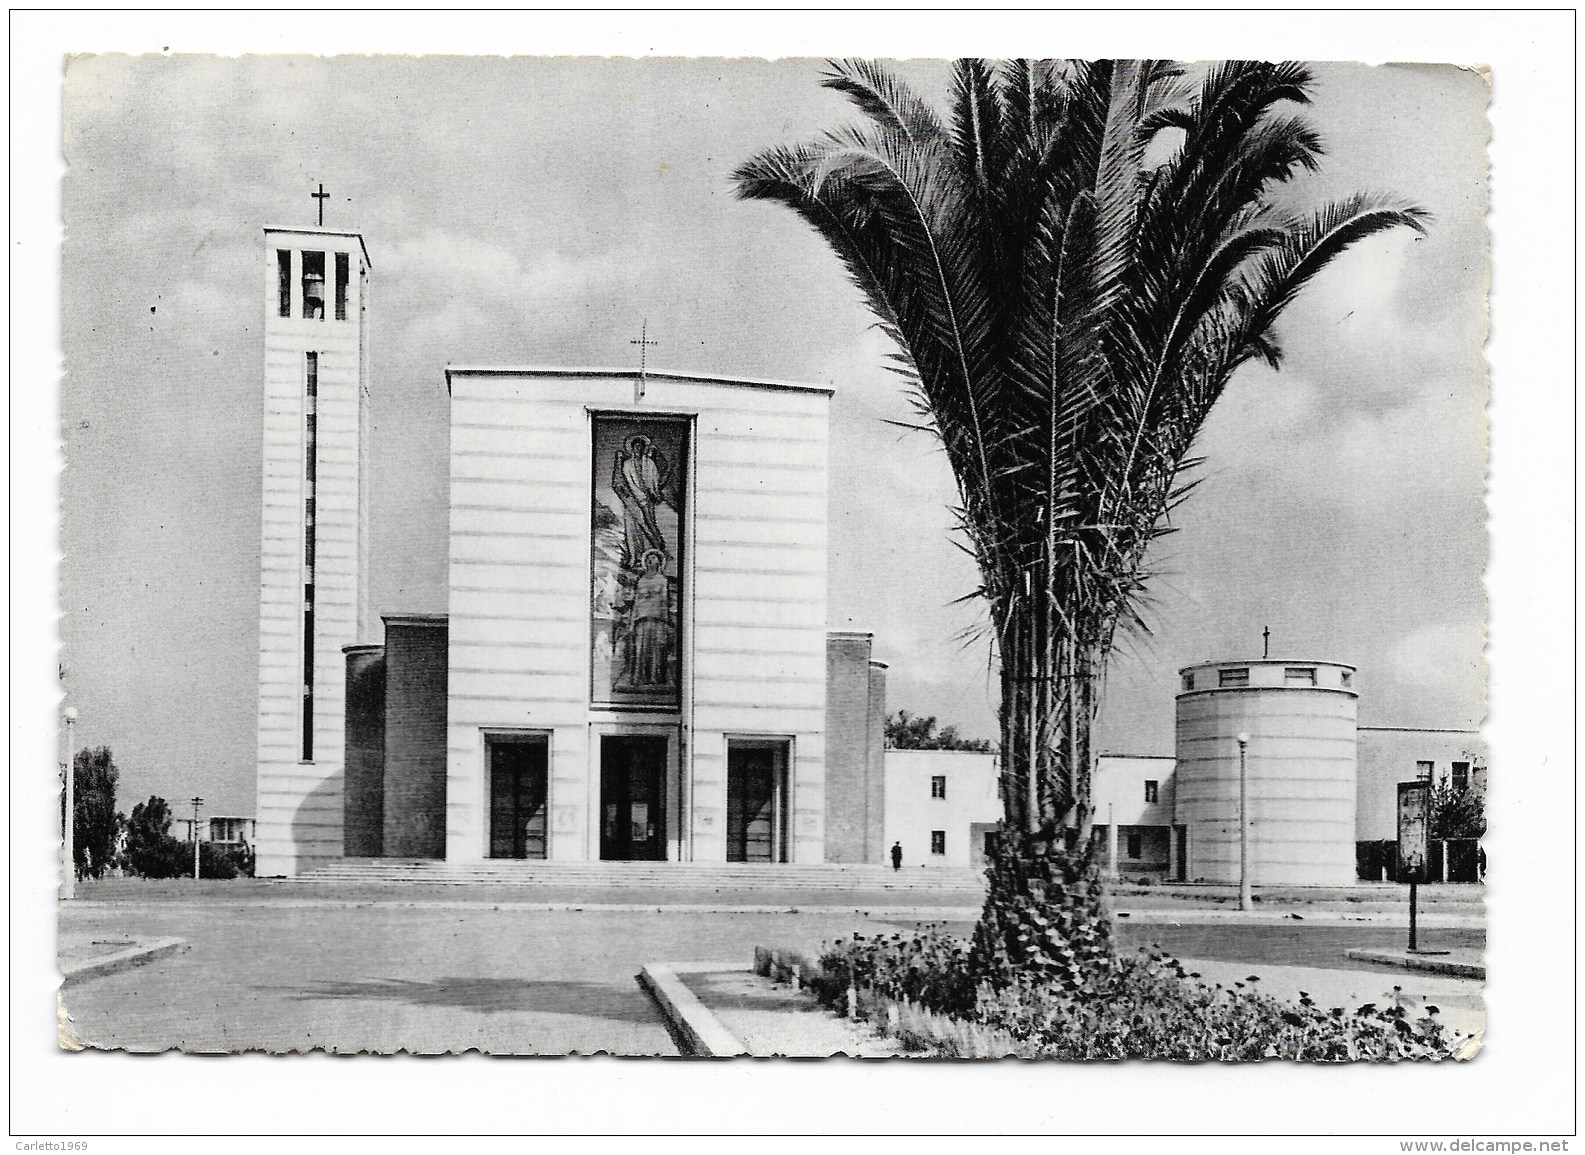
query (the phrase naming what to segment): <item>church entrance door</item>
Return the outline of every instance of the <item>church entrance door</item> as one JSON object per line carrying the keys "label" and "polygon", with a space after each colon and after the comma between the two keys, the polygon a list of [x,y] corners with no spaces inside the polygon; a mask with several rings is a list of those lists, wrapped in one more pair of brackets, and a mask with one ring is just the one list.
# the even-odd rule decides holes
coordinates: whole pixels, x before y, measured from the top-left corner
{"label": "church entrance door", "polygon": [[547,785],[548,741],[542,736],[491,737],[488,741],[490,780],[490,857],[510,859],[545,859],[547,855]]}
{"label": "church entrance door", "polygon": [[665,783],[669,740],[662,736],[634,735],[607,735],[601,737],[601,825],[600,859],[657,861],[666,859]]}
{"label": "church entrance door", "polygon": [[727,861],[732,862],[786,862],[786,744],[760,741],[729,741],[727,759]]}

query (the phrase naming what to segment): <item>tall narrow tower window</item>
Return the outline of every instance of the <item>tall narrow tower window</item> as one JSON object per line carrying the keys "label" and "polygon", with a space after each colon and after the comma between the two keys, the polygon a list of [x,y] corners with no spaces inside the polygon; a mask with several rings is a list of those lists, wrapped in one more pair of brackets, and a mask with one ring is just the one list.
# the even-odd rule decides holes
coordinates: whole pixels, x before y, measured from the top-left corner
{"label": "tall narrow tower window", "polygon": [[302,252],[303,318],[323,320],[325,316],[325,254],[321,252]]}
{"label": "tall narrow tower window", "polygon": [[302,657],[301,759],[307,763],[314,760],[314,675],[315,653],[314,637],[316,538],[318,352],[305,353],[304,423],[304,507],[303,514],[304,536],[302,606]]}
{"label": "tall narrow tower window", "polygon": [[348,289],[350,270],[349,253],[335,253],[334,269],[335,281],[334,285],[335,319],[339,321],[347,320]]}
{"label": "tall narrow tower window", "polygon": [[277,250],[278,280],[278,316],[283,317],[291,317],[291,252],[287,250]]}

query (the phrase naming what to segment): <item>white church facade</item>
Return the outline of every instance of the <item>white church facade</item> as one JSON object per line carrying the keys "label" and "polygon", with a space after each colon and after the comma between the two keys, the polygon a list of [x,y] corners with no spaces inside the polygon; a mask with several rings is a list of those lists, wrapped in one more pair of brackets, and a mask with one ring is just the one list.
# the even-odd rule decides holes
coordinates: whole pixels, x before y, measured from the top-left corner
{"label": "white church facade", "polygon": [[[445,856],[452,861],[517,854],[500,841],[521,824],[506,811],[515,805],[543,806],[530,823],[530,855],[566,859],[824,861],[828,389],[672,375],[550,370],[450,369],[452,436]],[[529,802],[505,801],[515,789]]]}

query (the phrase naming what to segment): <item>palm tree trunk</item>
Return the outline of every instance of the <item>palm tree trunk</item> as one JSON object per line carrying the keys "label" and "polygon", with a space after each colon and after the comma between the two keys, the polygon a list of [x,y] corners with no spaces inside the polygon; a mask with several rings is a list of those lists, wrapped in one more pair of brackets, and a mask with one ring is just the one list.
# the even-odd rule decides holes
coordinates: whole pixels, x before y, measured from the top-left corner
{"label": "palm tree trunk", "polygon": [[1057,613],[1058,591],[1043,591],[1029,582],[1030,596],[1018,599],[1005,611],[998,634],[1001,638],[1001,711],[1002,749],[1001,790],[1006,828],[1048,836],[1056,825],[1087,828],[1093,809],[1090,798],[1090,737],[1096,702],[1094,681],[1099,665],[1085,640],[1076,638]]}
{"label": "palm tree trunk", "polygon": [[1026,648],[1023,644],[1024,617],[1013,608],[1018,601],[1014,598],[1002,617],[999,630],[1001,663],[1000,678],[1001,686],[1000,719],[1002,735],[1001,752],[1001,776],[1005,830],[1028,830],[1030,787],[1029,746],[1027,742],[1027,719],[1031,716]]}
{"label": "palm tree trunk", "polygon": [[1041,822],[1040,795],[1042,758],[1041,737],[1044,731],[1044,721],[1041,673],[1046,670],[1037,657],[1037,632],[1038,616],[1032,576],[1026,572],[1026,603],[1028,610],[1025,615],[1026,669],[1027,682],[1025,732],[1027,743],[1027,804],[1026,827],[1032,834],[1039,830]]}

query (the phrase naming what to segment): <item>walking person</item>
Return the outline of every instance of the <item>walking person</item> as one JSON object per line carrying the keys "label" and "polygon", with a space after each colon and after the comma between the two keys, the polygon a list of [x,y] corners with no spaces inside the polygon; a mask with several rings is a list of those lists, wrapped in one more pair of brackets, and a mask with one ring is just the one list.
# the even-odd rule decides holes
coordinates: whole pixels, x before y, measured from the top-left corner
{"label": "walking person", "polygon": [[894,841],[890,854],[891,859],[894,871],[900,871],[903,855],[903,851],[899,841]]}

